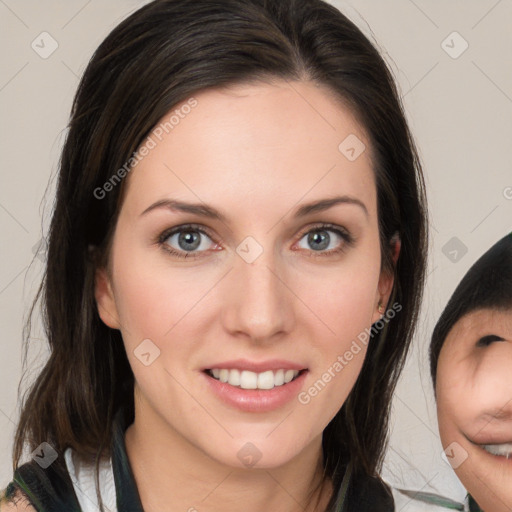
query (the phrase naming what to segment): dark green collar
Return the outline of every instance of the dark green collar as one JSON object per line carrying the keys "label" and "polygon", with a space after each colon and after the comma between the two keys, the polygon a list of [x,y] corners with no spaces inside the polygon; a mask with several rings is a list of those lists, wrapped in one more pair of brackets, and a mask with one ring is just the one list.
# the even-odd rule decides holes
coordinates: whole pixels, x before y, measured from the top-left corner
{"label": "dark green collar", "polygon": [[[458,510],[462,511],[466,509],[464,504],[442,496],[433,493],[400,489],[395,489],[404,495],[407,496],[413,500],[424,502],[440,507],[453,510]],[[468,493],[465,501],[469,506],[469,512],[484,512],[477,503],[472,496]]]}
{"label": "dark green collar", "polygon": [[116,499],[118,511],[127,512],[143,512],[142,506],[132,470],[127,456],[124,435],[126,430],[133,420],[128,418],[125,410],[122,407],[116,414],[114,422],[113,435],[112,458],[112,466],[116,491]]}

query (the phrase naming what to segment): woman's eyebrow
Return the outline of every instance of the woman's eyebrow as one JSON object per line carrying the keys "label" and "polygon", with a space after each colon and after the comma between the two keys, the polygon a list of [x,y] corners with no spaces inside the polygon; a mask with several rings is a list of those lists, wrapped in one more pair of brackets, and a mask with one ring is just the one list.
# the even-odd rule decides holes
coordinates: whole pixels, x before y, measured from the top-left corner
{"label": "woman's eyebrow", "polygon": [[144,210],[138,217],[141,217],[156,209],[165,209],[173,211],[180,211],[195,214],[201,216],[221,220],[219,221],[225,222],[226,220],[224,215],[214,208],[204,203],[191,203],[170,199],[163,199],[154,203]]}
{"label": "woman's eyebrow", "polygon": [[354,197],[343,195],[345,196],[338,196],[331,198],[319,200],[303,205],[298,209],[294,216],[297,217],[302,217],[309,214],[326,210],[338,204],[349,204],[359,206],[368,218],[368,211],[364,203],[360,200]]}
{"label": "woman's eyebrow", "polygon": [[[141,217],[156,209],[167,209],[173,211],[179,211],[193,214],[226,222],[226,216],[213,207],[204,203],[191,203],[167,198],[157,201],[144,210],[138,217]],[[324,211],[333,207],[339,204],[344,204],[355,205],[361,208],[368,218],[368,211],[364,203],[358,199],[353,197],[344,195],[314,201],[303,205],[298,208],[293,216],[297,218],[303,217],[309,214]]]}

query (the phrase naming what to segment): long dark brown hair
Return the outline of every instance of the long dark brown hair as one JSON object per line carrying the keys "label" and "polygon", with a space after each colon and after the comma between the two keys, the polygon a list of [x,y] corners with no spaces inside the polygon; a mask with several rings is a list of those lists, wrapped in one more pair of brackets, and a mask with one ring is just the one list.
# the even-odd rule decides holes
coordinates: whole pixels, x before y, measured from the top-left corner
{"label": "long dark brown hair", "polygon": [[[323,434],[324,470],[338,489],[342,477],[341,464],[352,459],[355,473],[378,476],[386,449],[391,399],[414,332],[423,291],[427,243],[426,202],[420,160],[406,120],[394,79],[375,46],[336,8],[321,0],[158,0],[145,5],[116,26],[96,50],[85,71],[73,101],[66,139],[60,159],[57,194],[47,241],[48,245],[46,270],[23,333],[26,340],[30,334],[30,319],[37,301],[42,295],[42,312],[51,355],[24,397],[13,450],[13,469],[17,469],[25,442],[32,450],[46,440],[60,453],[70,446],[80,457],[98,462],[102,456],[110,456],[113,416],[122,405],[133,414],[133,375],[127,359],[120,331],[107,327],[99,318],[94,292],[95,269],[107,261],[113,232],[122,202],[126,179],[100,199],[93,192],[104,185],[130,158],[161,118],[177,105],[201,90],[264,80],[311,81],[327,86],[350,109],[364,128],[371,143],[377,192],[382,268],[395,273],[395,281],[390,301],[400,304],[401,312],[372,338],[359,378],[345,403]],[[397,232],[402,242],[398,263],[393,266],[389,243]],[[335,492],[326,510],[334,510]],[[53,464],[63,464],[62,456]]]}

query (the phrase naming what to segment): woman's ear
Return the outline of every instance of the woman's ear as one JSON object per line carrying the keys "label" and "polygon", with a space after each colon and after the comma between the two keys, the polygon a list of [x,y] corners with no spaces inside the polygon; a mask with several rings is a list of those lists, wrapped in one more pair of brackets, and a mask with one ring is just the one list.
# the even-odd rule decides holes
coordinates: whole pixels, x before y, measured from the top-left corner
{"label": "woman's ear", "polygon": [[396,266],[400,252],[401,246],[401,241],[397,232],[390,240],[389,249],[391,253],[392,265],[393,269],[387,269],[383,268],[379,279],[374,308],[374,312],[372,318],[372,323],[374,323],[382,317],[387,308],[389,299],[394,285],[394,270]]}
{"label": "woman's ear", "polygon": [[393,266],[395,269],[401,248],[401,240],[399,235],[397,231],[391,239],[390,243],[390,247],[392,256]]}
{"label": "woman's ear", "polygon": [[106,269],[102,267],[96,270],[95,275],[95,298],[97,305],[99,315],[102,321],[109,327],[116,329],[120,329],[120,323],[110,277]]}

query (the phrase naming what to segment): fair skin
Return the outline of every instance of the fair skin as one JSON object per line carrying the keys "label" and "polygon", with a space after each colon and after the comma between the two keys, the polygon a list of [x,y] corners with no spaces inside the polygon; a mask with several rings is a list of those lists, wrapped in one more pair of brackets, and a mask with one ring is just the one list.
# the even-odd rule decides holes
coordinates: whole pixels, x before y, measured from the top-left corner
{"label": "fair skin", "polygon": [[[438,417],[441,438],[444,448],[456,442],[454,455],[459,457],[454,467],[458,477],[483,510],[497,512],[512,512],[512,457],[507,458],[495,450],[511,451],[512,441],[512,311],[497,311],[481,309],[462,317],[450,331],[441,350],[438,363],[436,389]],[[489,453],[483,446],[491,449],[495,453]]]}
{"label": "fair skin", "polygon": [[[204,91],[194,95],[199,104],[145,156],[128,177],[128,186],[114,234],[109,270],[97,270],[96,297],[101,320],[113,329],[120,329],[135,378],[135,420],[125,434],[127,452],[145,511],[240,511],[240,503],[247,512],[271,511],[288,512],[324,510],[333,488],[329,484],[317,493],[322,467],[322,432],[347,398],[361,369],[365,347],[306,405],[294,399],[273,411],[247,412],[224,402],[211,391],[204,369],[217,362],[241,358],[259,362],[276,358],[300,364],[306,371],[301,391],[309,388],[349,348],[354,338],[381,317],[377,303],[386,304],[393,284],[392,277],[381,270],[376,191],[369,141],[354,117],[326,89],[311,82],[276,82]],[[224,215],[224,220],[159,207],[140,215],[162,198],[209,205]],[[170,233],[160,246],[156,241],[166,230],[191,223],[208,233],[182,228],[201,242],[193,250]],[[366,151],[350,162],[337,148],[349,134],[355,134],[366,146]],[[294,215],[303,204],[344,195],[344,200],[327,209],[298,217]],[[146,367],[133,352],[146,338],[159,348],[161,355]],[[235,250],[250,235],[264,251],[249,264]],[[237,454],[246,443],[254,445],[262,456],[253,467],[246,467]],[[306,234],[322,233],[329,244],[319,250]],[[330,228],[317,227],[328,222],[342,231],[341,236]],[[188,255],[184,259],[167,252],[164,247]]]}

